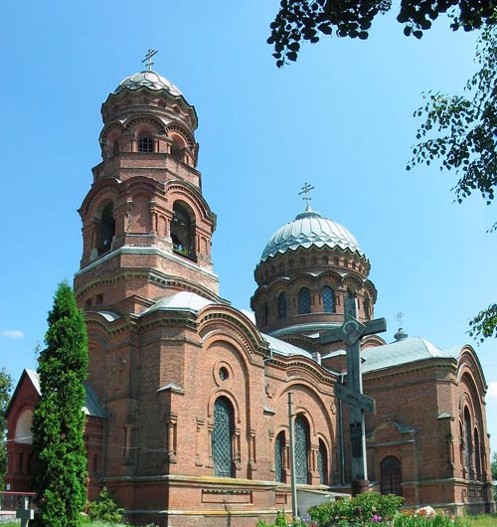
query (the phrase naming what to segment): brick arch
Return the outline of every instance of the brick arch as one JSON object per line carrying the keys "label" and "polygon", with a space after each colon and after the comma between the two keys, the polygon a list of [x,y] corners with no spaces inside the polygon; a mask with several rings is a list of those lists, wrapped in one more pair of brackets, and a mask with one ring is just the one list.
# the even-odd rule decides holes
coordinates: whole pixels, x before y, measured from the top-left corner
{"label": "brick arch", "polygon": [[80,215],[84,218],[88,214],[92,215],[94,210],[103,199],[112,199],[116,201],[116,203],[120,192],[123,187],[121,181],[114,178],[107,178],[95,184],[85,198],[79,210]]}
{"label": "brick arch", "polygon": [[172,205],[175,201],[181,201],[187,204],[191,209],[197,219],[198,224],[200,219],[204,222],[213,222],[212,213],[204,198],[194,189],[182,182],[176,180],[166,183],[165,189],[167,201]]}
{"label": "brick arch", "polygon": [[186,147],[187,147],[193,152],[195,148],[195,141],[192,134],[184,127],[177,124],[171,124],[165,127],[165,132],[169,138],[173,139],[175,135],[180,137],[184,142]]}
{"label": "brick arch", "polygon": [[133,132],[137,138],[139,134],[148,132],[154,135],[164,132],[164,124],[159,118],[152,115],[146,114],[148,115],[134,116],[124,123],[124,129],[129,132]]}

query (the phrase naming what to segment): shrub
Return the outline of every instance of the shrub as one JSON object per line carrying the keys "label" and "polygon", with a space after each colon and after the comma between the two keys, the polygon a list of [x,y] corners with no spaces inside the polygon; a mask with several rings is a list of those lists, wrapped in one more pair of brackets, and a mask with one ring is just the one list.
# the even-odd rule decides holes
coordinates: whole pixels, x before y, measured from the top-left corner
{"label": "shrub", "polygon": [[376,525],[391,520],[399,510],[403,502],[403,498],[395,495],[382,495],[378,493],[368,492],[369,493],[360,494],[348,500],[342,500],[321,504],[310,508],[309,512],[311,519],[317,523],[319,527],[347,527]]}
{"label": "shrub", "polygon": [[471,523],[470,521],[463,517],[453,517],[443,514],[438,514],[434,516],[430,516],[416,515],[415,513],[403,512],[394,519],[392,527],[470,527]]}
{"label": "shrub", "polygon": [[106,522],[121,522],[124,510],[118,506],[114,497],[110,495],[105,486],[101,491],[99,496],[95,501],[88,503],[88,514],[91,519]]}

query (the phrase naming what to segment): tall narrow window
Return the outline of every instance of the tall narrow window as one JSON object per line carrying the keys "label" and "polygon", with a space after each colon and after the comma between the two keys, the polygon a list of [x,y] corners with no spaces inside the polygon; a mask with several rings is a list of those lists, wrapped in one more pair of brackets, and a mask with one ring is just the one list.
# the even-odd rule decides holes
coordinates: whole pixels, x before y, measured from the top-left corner
{"label": "tall narrow window", "polygon": [[103,254],[109,251],[111,248],[112,241],[115,234],[115,221],[113,215],[113,203],[108,203],[103,210],[101,215],[97,238],[97,250],[99,255]]}
{"label": "tall narrow window", "polygon": [[152,138],[149,135],[145,134],[141,134],[138,139],[138,151],[142,153],[152,153],[154,150],[154,146]]}
{"label": "tall narrow window", "polygon": [[364,304],[364,310],[365,318],[370,319],[371,319],[371,307],[369,298],[366,294],[364,300],[363,306]]}
{"label": "tall narrow window", "polygon": [[232,406],[228,399],[224,397],[219,397],[216,401],[214,407],[214,427],[212,435],[212,450],[214,463],[215,475],[222,477],[231,477],[233,474],[233,446],[232,441],[234,430],[234,415]]}
{"label": "tall narrow window", "polygon": [[179,140],[180,139],[175,138],[171,146],[171,155],[176,159],[182,161],[184,156],[185,147],[184,146]]}
{"label": "tall narrow window", "polygon": [[474,434],[474,451],[475,463],[476,479],[480,481],[482,480],[482,472],[481,455],[481,451],[478,431],[475,427]]}
{"label": "tall narrow window", "polygon": [[466,465],[468,479],[473,479],[473,455],[472,434],[471,417],[467,406],[464,411],[464,433],[465,435],[464,439],[465,447],[465,467]]}
{"label": "tall narrow window", "polygon": [[402,492],[401,484],[402,482],[401,466],[398,459],[392,456],[388,456],[382,460],[380,467],[380,492],[383,494],[393,494],[401,496]]}
{"label": "tall narrow window", "polygon": [[317,456],[317,465],[320,478],[320,484],[328,484],[328,467],[326,446],[322,440],[319,440],[319,446]]}
{"label": "tall narrow window", "polygon": [[171,224],[171,237],[173,244],[173,251],[191,259],[195,259],[194,242],[195,237],[194,230],[194,225],[192,220],[192,216],[182,204],[175,202],[173,206],[173,218]]}
{"label": "tall narrow window", "polygon": [[277,436],[275,442],[275,450],[274,454],[275,458],[275,480],[279,482],[284,482],[284,460],[285,438],[285,432],[280,432]]}
{"label": "tall narrow window", "polygon": [[334,293],[332,288],[328,286],[324,286],[322,291],[323,309],[325,313],[332,313],[335,311],[334,298]]}
{"label": "tall narrow window", "polygon": [[300,484],[307,484],[308,466],[309,436],[309,429],[307,421],[302,415],[298,415],[295,420],[294,424],[295,436],[295,461],[296,481]]}
{"label": "tall narrow window", "polygon": [[304,287],[299,290],[298,298],[298,302],[299,314],[305,314],[311,312],[311,298],[310,289]]}
{"label": "tall narrow window", "polygon": [[278,297],[278,313],[279,319],[285,319],[287,315],[287,303],[286,294],[283,292],[281,292]]}

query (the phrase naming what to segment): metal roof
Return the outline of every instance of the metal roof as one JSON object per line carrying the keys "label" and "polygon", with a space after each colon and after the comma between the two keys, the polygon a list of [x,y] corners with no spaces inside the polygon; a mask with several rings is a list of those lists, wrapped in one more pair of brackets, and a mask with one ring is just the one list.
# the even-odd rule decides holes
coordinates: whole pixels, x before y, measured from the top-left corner
{"label": "metal roof", "polygon": [[173,96],[183,96],[182,92],[170,81],[153,70],[145,70],[129,76],[122,80],[114,92],[115,95],[125,89],[136,90],[143,87],[156,91],[165,90]]}
{"label": "metal roof", "polygon": [[358,242],[349,230],[338,223],[323,217],[319,212],[308,210],[296,216],[295,220],[292,221],[283,226],[273,234],[262,253],[261,260],[265,261],[269,258],[279,253],[284,253],[290,250],[295,250],[301,247],[306,248],[313,246],[320,248],[326,246],[332,248],[338,247],[344,250],[348,249],[362,255]]}
{"label": "metal roof", "polygon": [[156,301],[154,305],[148,308],[141,313],[141,316],[159,310],[182,310],[194,312],[198,312],[204,307],[210,304],[214,304],[214,302],[195,293],[186,291],[181,291],[170,296],[164,297]]}
{"label": "metal roof", "polygon": [[409,337],[402,340],[381,346],[368,348],[364,349],[361,354],[364,361],[362,367],[363,373],[384,369],[413,362],[429,359],[438,358],[453,358],[457,359],[459,348],[453,348],[444,351],[427,340],[420,337]]}
{"label": "metal roof", "polygon": [[261,333],[262,338],[269,344],[269,349],[273,352],[285,356],[293,356],[298,355],[303,356],[307,358],[312,358],[312,354],[309,352],[303,349],[266,334]]}

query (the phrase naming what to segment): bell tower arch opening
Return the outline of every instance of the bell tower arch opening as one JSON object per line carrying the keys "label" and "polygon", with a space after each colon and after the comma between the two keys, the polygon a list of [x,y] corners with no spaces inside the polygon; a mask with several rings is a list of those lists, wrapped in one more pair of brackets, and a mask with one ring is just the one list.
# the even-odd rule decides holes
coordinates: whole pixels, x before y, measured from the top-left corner
{"label": "bell tower arch opening", "polygon": [[171,224],[171,237],[173,245],[173,251],[193,260],[196,260],[195,241],[195,215],[189,206],[185,203],[180,201],[176,201],[173,206],[173,218]]}
{"label": "bell tower arch opening", "polygon": [[96,247],[99,256],[104,254],[110,251],[115,233],[114,207],[112,202],[106,202],[101,209],[100,216],[97,220],[97,234]]}

